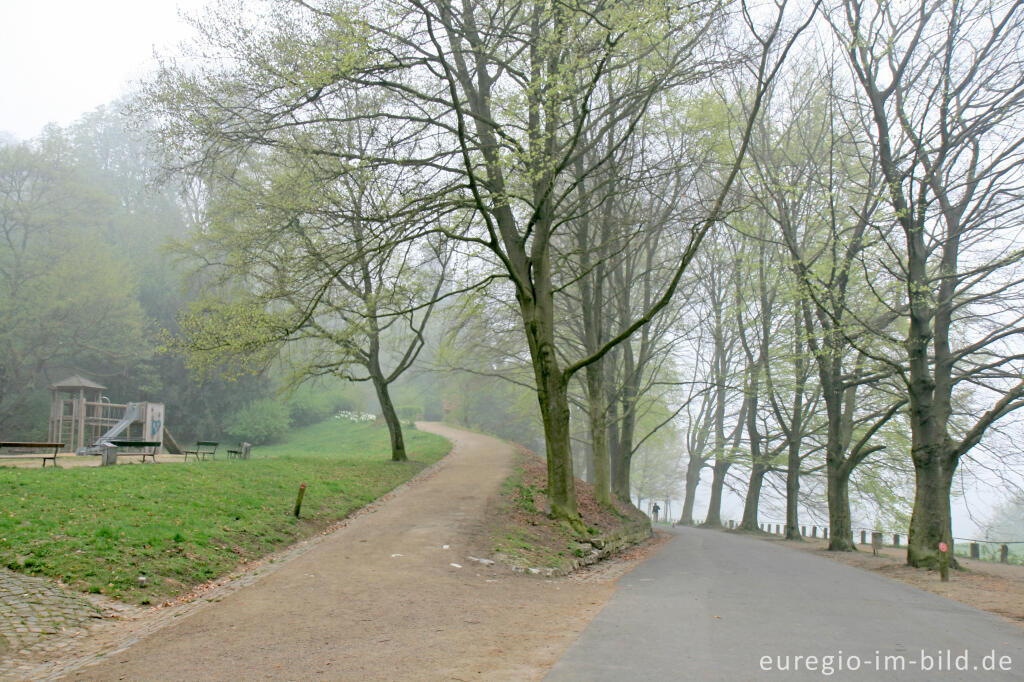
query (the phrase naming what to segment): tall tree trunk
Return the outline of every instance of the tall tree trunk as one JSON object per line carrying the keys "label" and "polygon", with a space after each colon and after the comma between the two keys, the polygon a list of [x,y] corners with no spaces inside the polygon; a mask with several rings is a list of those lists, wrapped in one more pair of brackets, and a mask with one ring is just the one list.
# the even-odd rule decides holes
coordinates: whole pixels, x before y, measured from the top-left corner
{"label": "tall tree trunk", "polygon": [[720,528],[722,525],[721,514],[721,506],[726,475],[728,470],[731,466],[732,462],[723,456],[717,457],[713,469],[713,478],[709,505],[706,517],[703,526],[714,528]]}
{"label": "tall tree trunk", "polygon": [[791,438],[788,448],[786,487],[786,529],[785,538],[791,540],[800,539],[798,511],[801,460],[799,447],[801,443]]}
{"label": "tall tree trunk", "polygon": [[694,525],[693,511],[696,491],[699,485],[701,472],[706,461],[697,454],[691,453],[688,461],[686,474],[685,489],[682,514],[679,521],[679,525]]}
{"label": "tall tree trunk", "polygon": [[849,476],[836,471],[830,471],[828,475],[827,489],[831,530],[828,549],[834,551],[856,551],[853,540],[849,500]]}
{"label": "tall tree trunk", "polygon": [[537,393],[545,435],[548,481],[548,499],[551,513],[554,517],[568,520],[575,525],[579,518],[571,454],[570,415],[567,384],[556,364],[552,368],[554,351],[553,346],[549,346],[549,351],[540,353],[539,362],[535,360],[534,364]]}
{"label": "tall tree trunk", "polygon": [[754,531],[759,530],[758,517],[759,500],[764,477],[769,468],[762,462],[755,460],[751,470],[745,502],[743,517],[740,526],[743,530]]}
{"label": "tall tree trunk", "polygon": [[953,564],[953,539],[951,533],[951,514],[950,499],[951,487],[957,459],[935,447],[929,457],[920,452],[914,459],[916,490],[909,532],[907,561],[912,566],[936,568],[938,564],[940,542],[945,542],[949,547],[949,555]]}
{"label": "tall tree trunk", "polygon": [[612,503],[611,496],[612,489],[611,468],[607,438],[607,424],[606,415],[603,362],[600,360],[586,367],[588,408],[593,458],[593,468],[595,497],[599,504],[610,507]]}
{"label": "tall tree trunk", "polygon": [[[825,399],[828,422],[826,441],[826,462],[827,496],[829,514],[830,534],[828,549],[834,551],[857,551],[853,541],[848,486],[852,468],[846,466],[841,430],[842,415],[840,397],[833,392],[832,396],[826,394]],[[825,390],[828,394],[832,381]]]}
{"label": "tall tree trunk", "polygon": [[635,362],[631,345],[627,342],[622,345],[624,383],[621,389],[620,405],[621,413],[618,430],[618,443],[615,450],[617,456],[616,473],[613,489],[616,496],[625,503],[631,505],[631,464],[633,453],[633,442],[636,425],[636,407],[640,384],[639,369]]}
{"label": "tall tree trunk", "polygon": [[390,397],[388,383],[380,372],[375,373],[371,371],[371,376],[381,410],[389,431],[392,453],[392,461],[398,462],[407,461],[407,457],[402,430],[401,423]]}

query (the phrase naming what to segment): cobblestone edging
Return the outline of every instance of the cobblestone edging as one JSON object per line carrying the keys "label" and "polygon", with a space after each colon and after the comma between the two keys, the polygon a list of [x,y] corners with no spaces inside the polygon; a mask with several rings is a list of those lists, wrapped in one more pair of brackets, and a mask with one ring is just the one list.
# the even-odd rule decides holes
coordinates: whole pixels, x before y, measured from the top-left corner
{"label": "cobblestone edging", "polygon": [[650,523],[637,522],[628,525],[608,535],[593,538],[578,543],[573,547],[579,555],[557,567],[533,568],[514,565],[511,567],[514,572],[541,575],[548,577],[565,576],[606,559],[627,548],[645,541],[654,535]]}
{"label": "cobblestone edging", "polygon": [[175,601],[152,607],[137,607],[103,597],[75,593],[51,580],[26,576],[0,568],[0,680],[55,680],[126,649],[139,640],[243,588],[254,584],[293,559],[304,554],[358,517],[374,512],[401,491],[433,476],[445,466],[446,456],[371,503],[328,527],[315,536],[298,542],[290,547],[250,563],[219,579],[198,587]]}

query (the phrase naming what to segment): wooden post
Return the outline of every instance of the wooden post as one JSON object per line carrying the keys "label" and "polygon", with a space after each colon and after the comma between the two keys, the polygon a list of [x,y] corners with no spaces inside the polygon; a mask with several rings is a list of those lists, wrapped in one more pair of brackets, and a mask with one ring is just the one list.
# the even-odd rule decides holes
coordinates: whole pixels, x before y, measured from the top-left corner
{"label": "wooden post", "polygon": [[893,536],[893,544],[896,548],[900,546],[900,536],[897,532]]}
{"label": "wooden post", "polygon": [[878,552],[882,548],[883,544],[883,536],[882,532],[878,531],[872,531],[872,547],[873,555],[877,556]]}
{"label": "wooden post", "polygon": [[812,526],[812,538],[817,538],[817,528],[816,526]]}
{"label": "wooden post", "polygon": [[1008,545],[1003,543],[1000,547],[1000,563],[1004,564],[1008,563]]}
{"label": "wooden post", "polygon": [[781,534],[780,525],[778,524],[776,524],[775,529],[775,533],[777,534]]}
{"label": "wooden post", "polygon": [[940,581],[943,582],[949,582],[949,576],[948,565],[949,561],[948,552],[948,545],[944,542],[939,542],[939,559]]}
{"label": "wooden post", "polygon": [[86,410],[84,388],[79,391],[78,405],[76,410],[77,416],[77,447],[73,447],[74,451],[86,445],[85,440],[85,432]]}
{"label": "wooden post", "polygon": [[830,530],[826,527],[824,528],[823,529],[823,537],[826,541],[828,539],[829,531]]}
{"label": "wooden post", "polygon": [[300,510],[306,488],[306,484],[301,482],[299,489],[294,510],[294,515],[297,519],[300,514]]}
{"label": "wooden post", "polygon": [[979,543],[975,542],[970,542],[970,558],[975,560],[980,558],[980,547]]}
{"label": "wooden post", "polygon": [[867,538],[866,531],[862,529],[861,533],[861,537],[860,544],[865,545],[863,544],[867,544]]}

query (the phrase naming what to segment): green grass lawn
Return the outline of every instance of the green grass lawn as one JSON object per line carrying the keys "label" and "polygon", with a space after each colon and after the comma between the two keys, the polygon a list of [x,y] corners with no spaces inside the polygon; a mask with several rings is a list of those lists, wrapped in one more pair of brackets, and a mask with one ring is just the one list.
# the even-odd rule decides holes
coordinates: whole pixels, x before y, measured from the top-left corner
{"label": "green grass lawn", "polygon": [[[58,578],[79,590],[102,593],[137,603],[155,603],[225,573],[236,566],[315,533],[394,488],[446,454],[451,445],[441,437],[406,428],[405,437],[411,462],[392,464],[386,427],[331,420],[293,431],[284,443],[254,448],[251,461],[221,460],[182,464],[136,464],[111,467],[24,469],[0,468],[0,565],[25,573]],[[300,520],[292,515],[299,484],[307,484]],[[140,589],[137,578],[146,574],[149,586]]]}

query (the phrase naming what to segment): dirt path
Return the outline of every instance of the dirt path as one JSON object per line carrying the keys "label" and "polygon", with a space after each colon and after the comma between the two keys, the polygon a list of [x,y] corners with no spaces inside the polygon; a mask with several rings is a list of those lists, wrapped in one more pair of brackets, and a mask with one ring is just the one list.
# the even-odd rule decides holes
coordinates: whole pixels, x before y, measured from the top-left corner
{"label": "dirt path", "polygon": [[544,580],[477,563],[467,557],[487,556],[486,507],[513,465],[514,449],[498,440],[435,424],[421,426],[452,440],[456,448],[433,473],[395,494],[393,498],[214,604],[197,604],[163,627],[155,627],[142,618],[136,625],[138,642],[102,657],[94,664],[71,673],[71,679],[89,680],[202,679],[460,680],[477,679],[539,679],[586,626],[613,591],[612,581],[621,571],[604,570],[594,580]]}

